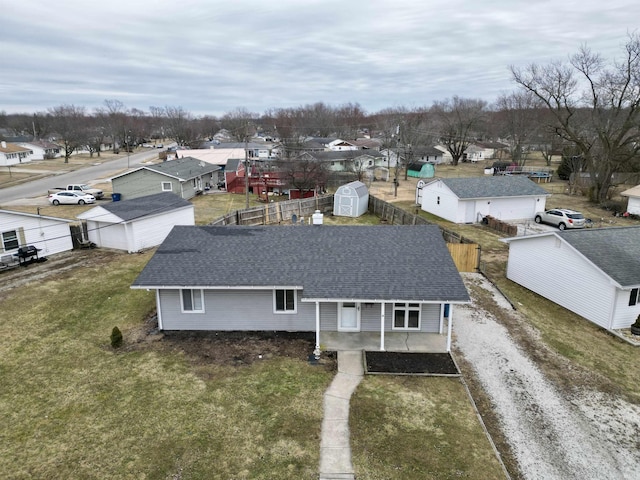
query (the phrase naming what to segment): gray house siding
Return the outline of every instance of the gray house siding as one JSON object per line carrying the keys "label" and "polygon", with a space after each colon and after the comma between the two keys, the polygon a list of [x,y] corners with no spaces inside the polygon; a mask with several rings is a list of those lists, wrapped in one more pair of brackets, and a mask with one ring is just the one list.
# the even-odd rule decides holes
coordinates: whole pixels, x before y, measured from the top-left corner
{"label": "gray house siding", "polygon": [[227,331],[240,330],[253,331],[268,330],[291,331],[315,331],[315,304],[300,302],[298,292],[297,313],[293,314],[281,313],[273,313],[273,290],[253,290],[249,291],[235,290],[204,290],[204,313],[185,313],[181,311],[180,290],[164,289],[159,291],[159,298],[164,330],[214,330]]}
{"label": "gray house siding", "polygon": [[[290,314],[273,312],[273,290],[204,290],[204,313],[186,313],[181,311],[180,289],[163,289],[158,292],[164,330],[192,330],[253,331],[272,330],[281,331],[315,331],[315,302],[300,302],[301,292],[297,291],[297,312]],[[422,304],[420,332],[431,333],[439,333],[440,317],[440,304]],[[380,303],[373,304],[361,304],[361,332],[380,332]],[[336,303],[322,302],[320,306],[320,331],[337,331],[338,308]],[[392,331],[393,304],[387,303],[385,314],[385,331]]]}
{"label": "gray house siding", "polygon": [[176,179],[171,178],[149,170],[143,169],[112,179],[113,193],[120,193],[123,200],[136,198],[162,192],[162,182],[171,182],[173,193],[181,196],[180,182]]}

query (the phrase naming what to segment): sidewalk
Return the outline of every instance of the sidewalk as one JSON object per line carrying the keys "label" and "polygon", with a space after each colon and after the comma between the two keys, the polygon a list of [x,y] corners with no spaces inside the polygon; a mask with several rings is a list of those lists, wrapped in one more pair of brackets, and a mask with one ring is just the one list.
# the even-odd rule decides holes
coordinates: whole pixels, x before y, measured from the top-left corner
{"label": "sidewalk", "polygon": [[350,398],[362,379],[364,374],[363,351],[338,351],[338,372],[324,395],[324,415],[322,425],[320,453],[320,480],[351,480],[355,479],[351,458],[351,453],[349,437],[349,406]]}

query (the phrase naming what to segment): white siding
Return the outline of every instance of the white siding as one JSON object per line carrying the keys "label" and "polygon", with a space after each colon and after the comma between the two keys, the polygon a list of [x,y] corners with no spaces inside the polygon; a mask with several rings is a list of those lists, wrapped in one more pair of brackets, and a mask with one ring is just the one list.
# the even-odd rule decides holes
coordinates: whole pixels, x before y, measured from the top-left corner
{"label": "white siding", "polygon": [[616,294],[614,312],[610,329],[616,329],[629,328],[631,324],[633,324],[640,313],[640,302],[633,306],[629,306],[630,290],[623,290],[617,289]]}
{"label": "white siding", "polygon": [[507,278],[595,323],[603,328],[611,328],[610,320],[615,296],[615,287],[601,271],[590,264],[573,249],[553,235],[513,241],[509,245],[509,256],[507,270]]}
{"label": "white siding", "polygon": [[640,215],[640,198],[635,197],[629,197],[628,200],[627,212],[631,213],[632,214]]}
{"label": "white siding", "polygon": [[195,225],[194,209],[193,205],[188,207],[154,216],[145,217],[131,223],[129,227],[131,253],[159,245],[162,243],[175,225]]}
{"label": "white siding", "polygon": [[[0,212],[0,231],[5,232],[22,228],[26,245],[33,245],[42,251],[38,252],[40,256],[50,255],[74,249],[70,231],[69,223],[65,221],[42,217],[21,215],[12,213]],[[0,245],[0,251],[2,251],[2,245]]]}
{"label": "white siding", "polygon": [[459,208],[459,198],[440,181],[435,181],[425,186],[422,190],[422,202],[421,209],[455,223],[463,223],[465,216],[465,207]]}
{"label": "white siding", "polygon": [[101,247],[124,250],[130,253],[137,252],[161,244],[175,225],[195,225],[194,209],[191,205],[186,207],[157,215],[144,217],[130,222],[122,223],[98,222],[91,220],[87,220],[87,226],[89,233],[89,240]]}

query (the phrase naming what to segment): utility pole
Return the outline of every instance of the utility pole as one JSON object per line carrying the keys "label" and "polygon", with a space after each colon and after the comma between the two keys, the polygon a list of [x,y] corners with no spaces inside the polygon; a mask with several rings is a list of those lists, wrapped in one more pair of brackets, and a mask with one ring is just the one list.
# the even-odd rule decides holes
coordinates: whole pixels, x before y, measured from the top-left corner
{"label": "utility pole", "polygon": [[249,209],[249,176],[248,153],[248,121],[245,125],[245,136],[244,134],[245,146],[244,148],[245,152],[245,192],[246,208]]}

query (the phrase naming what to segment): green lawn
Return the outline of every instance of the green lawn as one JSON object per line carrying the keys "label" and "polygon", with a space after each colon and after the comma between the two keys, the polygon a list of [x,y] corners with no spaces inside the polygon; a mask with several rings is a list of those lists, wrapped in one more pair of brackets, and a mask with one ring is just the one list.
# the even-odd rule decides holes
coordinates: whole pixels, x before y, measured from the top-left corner
{"label": "green lawn", "polygon": [[[0,326],[0,414],[3,419],[0,447],[0,469],[4,478],[20,479],[47,478],[102,479],[106,478],[259,479],[317,479],[320,428],[322,417],[322,396],[334,374],[310,365],[305,360],[277,357],[246,367],[225,367],[214,364],[194,369],[182,353],[144,347],[132,348],[131,343],[154,304],[153,293],[129,289],[129,285],[151,254],[137,255],[114,254],[114,259],[99,268],[81,267],[59,279],[30,284],[28,302],[22,292],[0,300],[3,321]],[[110,347],[110,332],[116,325],[123,331],[126,345],[120,352]]]}

